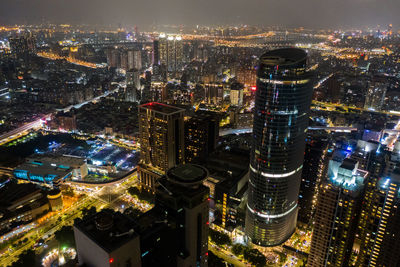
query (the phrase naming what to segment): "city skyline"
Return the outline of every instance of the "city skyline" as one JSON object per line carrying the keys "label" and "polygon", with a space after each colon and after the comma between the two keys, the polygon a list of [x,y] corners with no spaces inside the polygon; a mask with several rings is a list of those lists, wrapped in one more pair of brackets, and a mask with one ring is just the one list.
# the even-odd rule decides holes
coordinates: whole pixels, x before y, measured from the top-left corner
{"label": "city skyline", "polygon": [[399,242],[400,236],[400,59],[400,24],[393,16],[400,5],[395,1],[357,0],[326,2],[314,0],[288,1],[202,1],[81,1],[18,0],[2,3],[0,14],[0,265],[10,267],[62,266],[127,267],[211,267],[232,266],[245,267],[400,266]]}

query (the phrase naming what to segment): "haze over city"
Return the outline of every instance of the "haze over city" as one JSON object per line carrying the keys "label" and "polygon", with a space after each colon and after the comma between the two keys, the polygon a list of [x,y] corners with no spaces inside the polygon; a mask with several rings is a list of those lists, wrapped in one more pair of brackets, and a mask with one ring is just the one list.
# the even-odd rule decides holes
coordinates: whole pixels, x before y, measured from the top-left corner
{"label": "haze over city", "polygon": [[356,27],[374,27],[378,25],[386,25],[390,23],[396,25],[400,24],[400,18],[398,14],[400,10],[400,2],[396,0],[337,0],[333,1],[309,0],[249,0],[245,1],[239,0],[204,0],[200,1],[188,0],[153,0],[149,1],[139,0],[134,1],[130,0],[87,0],[83,1],[77,0],[34,0],[1,0],[0,24],[26,24],[48,22],[70,24],[119,25],[137,25],[147,30],[149,25],[170,24],[194,26],[198,24],[207,26],[214,25],[233,25],[244,24],[270,26],[284,26],[318,28],[326,28],[339,27],[345,29]]}

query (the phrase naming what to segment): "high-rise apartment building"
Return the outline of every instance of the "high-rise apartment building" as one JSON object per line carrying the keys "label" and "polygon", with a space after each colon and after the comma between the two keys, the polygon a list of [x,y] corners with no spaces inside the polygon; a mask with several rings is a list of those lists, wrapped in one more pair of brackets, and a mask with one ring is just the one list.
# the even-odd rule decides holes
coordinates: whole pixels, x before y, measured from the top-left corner
{"label": "high-rise apartment building", "polygon": [[[183,52],[183,44],[182,37],[178,35],[176,36],[160,34],[158,42],[157,41],[158,46],[159,60],[160,64],[166,66],[168,72],[175,76],[177,72],[179,72],[183,65],[183,61],[184,57]],[[156,51],[156,49],[153,50]]]}
{"label": "high-rise apartment building", "polygon": [[359,252],[356,258],[356,266],[379,266],[394,267],[400,265],[400,254],[398,253],[400,249],[400,209],[398,208],[400,204],[400,170],[396,168],[390,177],[384,177],[377,180],[372,178],[369,183],[366,191],[362,213],[363,220],[360,220],[359,235]]}
{"label": "high-rise apartment building", "polygon": [[328,181],[322,184],[318,198],[316,212],[314,220],[314,228],[308,260],[307,266],[313,267],[334,266],[350,266],[350,259],[356,232],[358,219],[360,216],[361,205],[363,198],[363,192],[365,184],[368,178],[368,172],[358,169],[358,161],[346,158],[341,162],[334,159],[329,162]]}
{"label": "high-rise apartment building", "polygon": [[243,94],[244,88],[243,84],[239,83],[234,83],[231,85],[230,92],[230,99],[231,105],[236,106],[242,106],[243,104]]}
{"label": "high-rise apartment building", "polygon": [[374,76],[366,94],[366,98],[364,108],[369,109],[371,109],[379,111],[382,109],[388,86],[388,82],[387,82],[385,77],[381,76]]}
{"label": "high-rise apartment building", "polygon": [[257,87],[255,103],[253,129],[253,145],[251,151],[247,212],[246,217],[246,234],[253,243],[263,246],[274,246],[285,242],[295,230],[298,210],[297,204],[305,146],[305,131],[307,126],[312,93],[312,75],[306,68],[307,55],[305,50],[290,48],[270,51],[261,56],[258,71]]}
{"label": "high-rise apartment building", "polygon": [[133,69],[140,70],[142,69],[142,61],[141,50],[137,49],[130,49],[128,50],[127,51],[127,70]]}
{"label": "high-rise apartment building", "polygon": [[203,159],[216,149],[216,145],[219,134],[219,120],[214,116],[210,114],[202,114],[185,119],[185,162],[190,162],[195,159]]}
{"label": "high-rise apartment building", "polygon": [[139,106],[139,135],[141,148],[140,157],[141,159],[139,167],[140,181],[143,186],[153,189],[155,185],[155,180],[162,176],[170,168],[184,162],[184,110],[176,107],[155,102],[150,102]]}
{"label": "high-rise apartment building", "polygon": [[306,147],[304,157],[303,168],[301,177],[301,181],[299,197],[299,209],[298,220],[305,224],[311,224],[315,210],[315,206],[319,190],[319,186],[326,176],[328,161],[327,153],[329,141],[325,135],[321,136],[309,135],[306,139]]}
{"label": "high-rise apartment building", "polygon": [[132,69],[126,72],[126,85],[125,96],[125,100],[129,102],[138,102],[140,98],[140,94],[139,90],[141,89],[140,86],[140,80],[139,71],[136,69]]}

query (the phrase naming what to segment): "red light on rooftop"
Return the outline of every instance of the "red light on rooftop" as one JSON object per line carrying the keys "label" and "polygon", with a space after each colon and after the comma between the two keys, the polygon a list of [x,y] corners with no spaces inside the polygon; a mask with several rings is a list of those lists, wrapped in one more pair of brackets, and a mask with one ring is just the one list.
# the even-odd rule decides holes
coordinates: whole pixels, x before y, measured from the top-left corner
{"label": "red light on rooftop", "polygon": [[113,257],[112,259],[111,257],[109,260],[109,263],[113,263],[114,261]]}

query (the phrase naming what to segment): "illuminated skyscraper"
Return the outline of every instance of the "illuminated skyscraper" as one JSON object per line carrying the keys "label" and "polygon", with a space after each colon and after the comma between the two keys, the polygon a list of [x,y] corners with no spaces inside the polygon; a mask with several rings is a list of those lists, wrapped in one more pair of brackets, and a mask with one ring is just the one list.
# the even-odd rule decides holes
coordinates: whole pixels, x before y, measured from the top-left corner
{"label": "illuminated skyscraper", "polygon": [[312,239],[310,252],[307,266],[313,267],[334,266],[350,266],[350,256],[352,251],[358,220],[360,213],[364,186],[367,180],[368,172],[358,169],[358,161],[346,158],[342,162],[335,160],[331,160],[329,164],[328,177],[328,181],[321,186],[319,194],[314,222],[314,229]]}
{"label": "illuminated skyscraper", "polygon": [[311,223],[315,210],[315,206],[319,190],[319,186],[326,175],[328,160],[327,153],[329,140],[324,136],[308,135],[306,141],[306,146],[303,166],[299,197],[299,209],[298,220],[303,223],[307,224]]}
{"label": "illuminated skyscraper", "polygon": [[167,43],[167,36],[164,34],[160,34],[159,37],[159,39],[157,43],[158,44],[159,60],[159,64],[167,66],[165,65],[169,64],[166,62],[168,61],[167,52],[168,48]]}
{"label": "illuminated skyscraper", "polygon": [[250,162],[250,174],[246,220],[246,234],[253,243],[263,246],[273,246],[281,244],[289,238],[295,230],[298,210],[297,206],[305,144],[305,132],[308,122],[308,117],[312,94],[311,75],[306,68],[307,53],[300,49],[289,48],[270,51],[261,56],[258,70],[258,74],[253,127],[253,143]]}
{"label": "illuminated skyscraper", "polygon": [[189,118],[185,119],[185,162],[187,163],[197,158],[202,159],[206,158],[209,154],[215,150],[217,145],[217,141],[219,134],[219,121],[216,117],[209,114],[202,114]]}
{"label": "illuminated skyscraper", "polygon": [[382,109],[384,102],[388,86],[388,82],[387,82],[385,77],[381,76],[374,76],[366,95],[366,98],[364,108],[369,109],[371,109],[379,111]]}
{"label": "illuminated skyscraper", "polygon": [[140,181],[143,186],[154,189],[156,179],[160,178],[170,168],[184,162],[184,110],[176,107],[154,102],[150,102],[139,106],[139,133],[141,149],[140,155],[141,161],[139,167]]}
{"label": "illuminated skyscraper", "polygon": [[400,209],[398,208],[400,204],[400,170],[396,168],[390,177],[380,178],[376,183],[376,179],[371,179],[368,185],[367,191],[365,195],[362,213],[362,220],[360,220],[360,247],[356,266],[381,266],[394,267],[400,265],[400,256],[398,252],[400,249]]}
{"label": "illuminated skyscraper", "polygon": [[[166,66],[168,72],[173,74],[174,77],[178,71],[182,68],[183,62],[183,44],[181,36],[167,36],[164,34],[160,34],[158,43],[158,53],[160,64]],[[156,49],[153,50],[156,51]]]}

